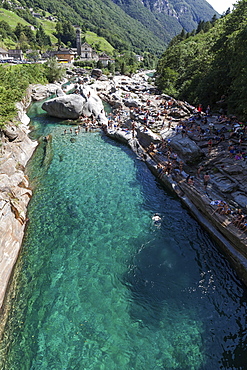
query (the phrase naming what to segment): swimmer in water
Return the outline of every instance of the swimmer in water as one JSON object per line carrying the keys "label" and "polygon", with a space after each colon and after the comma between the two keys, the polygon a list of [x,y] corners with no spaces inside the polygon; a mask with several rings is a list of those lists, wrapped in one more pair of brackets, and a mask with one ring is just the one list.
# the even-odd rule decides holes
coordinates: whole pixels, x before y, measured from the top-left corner
{"label": "swimmer in water", "polygon": [[159,225],[161,220],[161,216],[160,218],[159,214],[155,213],[153,217],[152,215],[152,219],[154,223],[154,225]]}

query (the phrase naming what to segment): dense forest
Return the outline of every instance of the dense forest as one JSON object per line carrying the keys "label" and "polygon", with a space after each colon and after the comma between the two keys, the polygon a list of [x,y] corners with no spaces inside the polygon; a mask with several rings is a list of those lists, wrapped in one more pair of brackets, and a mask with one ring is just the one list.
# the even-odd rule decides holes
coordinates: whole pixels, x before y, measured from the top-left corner
{"label": "dense forest", "polygon": [[156,82],[159,89],[178,98],[189,101],[194,104],[202,103],[204,107],[210,105],[218,110],[224,105],[224,109],[229,113],[233,113],[237,114],[243,118],[247,119],[247,91],[246,87],[247,81],[247,67],[246,63],[247,47],[247,0],[243,0],[238,2],[232,12],[217,20],[215,18],[210,22],[200,22],[197,29],[191,33],[182,32],[172,40],[169,46],[165,51],[159,61],[156,74]]}

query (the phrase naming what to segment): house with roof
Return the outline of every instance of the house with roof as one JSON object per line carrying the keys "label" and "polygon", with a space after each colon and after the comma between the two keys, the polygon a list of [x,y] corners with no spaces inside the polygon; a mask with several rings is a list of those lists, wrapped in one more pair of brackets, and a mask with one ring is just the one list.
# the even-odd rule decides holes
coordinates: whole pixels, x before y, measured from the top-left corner
{"label": "house with roof", "polygon": [[76,51],[71,48],[69,49],[63,48],[59,48],[59,50],[55,51],[47,51],[41,55],[43,59],[48,59],[54,57],[56,58],[58,62],[63,63],[73,63],[74,61],[75,55],[77,54]]}
{"label": "house with roof", "polygon": [[60,48],[59,50],[54,53],[54,55],[58,60],[58,62],[72,63],[74,62],[75,54],[76,56],[76,51],[74,51],[70,48],[71,49]]}
{"label": "house with roof", "polygon": [[136,54],[135,56],[137,61],[140,62],[144,60],[144,57],[141,55]]}
{"label": "house with roof", "polygon": [[98,60],[98,56],[97,52],[93,50],[92,46],[85,42],[82,45],[81,43],[80,52],[81,52],[80,56],[83,61],[83,59],[88,60]]}
{"label": "house with roof", "polygon": [[100,60],[102,64],[105,68],[108,64],[109,63],[114,63],[114,60],[104,52],[100,54],[98,58],[99,62]]}
{"label": "house with roof", "polygon": [[38,19],[42,18],[42,15],[39,13],[33,12],[31,14],[36,18],[40,18]]}
{"label": "house with roof", "polygon": [[0,47],[0,60],[3,60],[8,59],[8,51]]}
{"label": "house with roof", "polygon": [[22,50],[20,49],[9,49],[8,52],[8,57],[11,59],[18,60],[22,61],[24,59],[24,55]]}

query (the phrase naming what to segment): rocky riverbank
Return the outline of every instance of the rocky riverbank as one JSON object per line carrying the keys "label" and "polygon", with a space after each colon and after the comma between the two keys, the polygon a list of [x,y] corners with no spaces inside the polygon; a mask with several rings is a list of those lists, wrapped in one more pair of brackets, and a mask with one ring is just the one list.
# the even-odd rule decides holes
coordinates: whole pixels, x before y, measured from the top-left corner
{"label": "rocky riverbank", "polygon": [[234,267],[243,281],[247,286],[247,195],[246,190],[247,168],[247,127],[234,117],[228,117],[224,115],[210,112],[200,113],[196,108],[185,102],[178,101],[169,96],[157,92],[153,86],[149,84],[147,76],[143,73],[131,79],[124,77],[115,77],[106,89],[104,85],[99,83],[97,88],[100,92],[100,96],[113,107],[113,113],[109,118],[109,124],[106,130],[107,135],[128,144],[167,188],[175,193],[195,217],[220,245],[222,251],[227,257]]}
{"label": "rocky riverbank", "polygon": [[[23,100],[17,103],[18,115],[15,123],[6,125],[4,129],[0,130],[0,230],[0,310],[2,310],[6,293],[10,279],[20,251],[26,225],[27,221],[27,207],[32,194],[27,175],[25,173],[25,168],[35,149],[38,143],[31,140],[28,135],[30,133],[29,122],[29,118],[26,113],[30,104],[35,101],[40,101],[52,96],[69,98],[66,102],[72,100],[65,93],[74,88],[74,84],[70,83],[61,88],[61,84],[38,85],[30,85]],[[102,103],[97,94],[87,86],[83,94],[92,94],[90,102],[85,98],[81,98],[82,101],[81,106],[85,115],[90,115],[95,111],[98,116],[103,107]],[[102,123],[106,116],[102,115]],[[50,140],[46,141],[50,146]]]}
{"label": "rocky riverbank", "polygon": [[0,309],[2,309],[5,295],[12,272],[20,251],[21,246],[27,221],[27,206],[32,195],[32,191],[29,186],[28,178],[24,171],[27,163],[31,157],[38,143],[31,140],[28,135],[30,131],[29,124],[29,119],[25,112],[32,101],[44,99],[55,93],[60,87],[56,84],[51,84],[46,86],[34,85],[30,86],[25,97],[21,102],[17,103],[18,115],[16,124],[10,125],[9,123],[4,129],[0,130],[0,236]]}
{"label": "rocky riverbank", "polygon": [[[97,115],[93,119],[80,116],[78,120],[67,123],[85,126],[85,130],[101,125],[108,136],[126,143],[147,165],[163,184],[176,194],[194,216],[218,242],[226,256],[232,263],[247,286],[247,244],[245,223],[247,200],[246,187],[247,169],[245,152],[246,138],[246,128],[234,118],[208,114],[198,114],[196,108],[185,102],[178,101],[164,94],[160,95],[149,81],[148,75],[144,72],[131,77],[117,76],[110,78],[92,79],[88,76],[83,83],[82,90],[87,109],[83,114],[89,115],[94,111],[96,95],[113,107],[106,120],[101,105],[96,107]],[[24,168],[38,144],[29,139],[29,120],[25,112],[31,101],[41,100],[55,94],[59,96],[65,95],[58,84],[52,84],[45,87],[40,85],[30,86],[26,98],[18,104],[20,125],[10,126],[1,131],[0,184],[0,229],[1,233],[0,248],[0,308],[2,308],[9,280],[20,250],[27,220],[26,215],[28,203],[32,194]],[[207,172],[210,177],[206,186],[204,177]],[[225,205],[220,208],[220,201]]]}

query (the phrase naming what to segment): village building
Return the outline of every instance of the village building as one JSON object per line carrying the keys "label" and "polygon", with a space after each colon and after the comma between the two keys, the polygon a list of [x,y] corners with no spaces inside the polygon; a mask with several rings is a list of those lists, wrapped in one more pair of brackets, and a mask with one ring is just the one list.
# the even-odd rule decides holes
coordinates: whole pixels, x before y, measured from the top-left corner
{"label": "village building", "polygon": [[0,47],[0,60],[6,60],[8,57],[8,51]]}
{"label": "village building", "polygon": [[40,18],[38,19],[42,18],[42,15],[40,13],[33,12],[31,13],[32,15],[33,16],[36,18]]}
{"label": "village building", "polygon": [[81,43],[81,32],[79,27],[75,26],[76,30],[76,48],[61,48],[57,51],[47,51],[46,53],[42,54],[42,58],[47,59],[52,57],[56,57],[59,62],[69,63],[73,63],[75,60],[75,58],[80,61],[94,61],[96,62],[101,61],[103,66],[106,67],[110,63],[114,63],[114,59],[113,59],[105,53],[98,54],[91,45],[86,42]]}
{"label": "village building", "polygon": [[79,27],[76,27],[76,42],[77,56],[81,59],[79,60],[88,61],[94,60],[92,61],[97,61],[99,60],[99,56],[97,52],[93,49],[91,45],[86,42],[82,43],[81,42],[81,31]]}
{"label": "village building", "polygon": [[18,60],[22,61],[24,59],[24,55],[22,50],[20,49],[9,49],[8,52],[8,57],[11,59]]}
{"label": "village building", "polygon": [[108,64],[109,63],[114,63],[114,60],[105,53],[103,53],[99,55],[98,59],[102,64],[105,68]]}
{"label": "village building", "polygon": [[92,47],[88,43],[84,42],[85,43],[81,44],[81,54],[79,54],[80,58],[83,60],[93,60],[97,61],[98,59],[98,55],[96,51],[94,51]]}
{"label": "village building", "polygon": [[54,17],[55,16],[50,15],[46,17],[46,19],[54,22],[58,20]]}
{"label": "village building", "polygon": [[137,61],[140,62],[144,60],[143,56],[136,54],[135,56]]}
{"label": "village building", "polygon": [[73,63],[75,58],[76,53],[77,53],[75,49],[70,48],[70,49],[63,48],[59,48],[59,50],[55,51],[47,51],[41,55],[43,59],[48,59],[54,57],[56,58],[58,62],[63,63]]}
{"label": "village building", "polygon": [[75,53],[72,49],[68,49],[60,48],[55,54],[59,62],[72,63],[74,62],[75,54]]}

